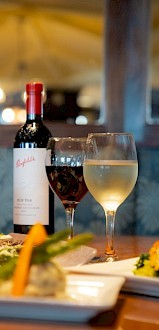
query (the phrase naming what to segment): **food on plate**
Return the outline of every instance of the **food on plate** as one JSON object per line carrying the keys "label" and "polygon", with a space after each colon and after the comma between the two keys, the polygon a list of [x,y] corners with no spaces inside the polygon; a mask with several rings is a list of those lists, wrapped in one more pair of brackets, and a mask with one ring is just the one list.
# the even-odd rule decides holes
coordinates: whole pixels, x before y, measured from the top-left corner
{"label": "food on plate", "polygon": [[6,235],[2,233],[0,233],[0,240],[5,240],[13,238],[9,235],[10,234]]}
{"label": "food on plate", "polygon": [[54,257],[72,250],[82,245],[87,243],[92,239],[93,235],[89,233],[82,234],[75,236],[72,240],[67,240],[68,234],[68,230],[61,231],[49,236],[47,234],[44,226],[37,222],[31,229],[22,245],[13,251],[12,249],[12,254],[7,260],[2,262],[0,268],[0,295],[7,295],[20,296],[24,295],[35,296],[50,296],[57,297],[64,296],[66,291],[66,274],[64,269],[56,262]]}
{"label": "food on plate", "polygon": [[16,256],[17,258],[19,254],[19,252],[22,247],[23,242],[22,241],[18,241],[15,239],[14,239],[9,235],[4,235],[2,236],[7,236],[7,238],[0,239],[0,266],[7,262],[8,261],[12,258]]}
{"label": "food on plate", "polygon": [[159,240],[155,242],[154,243],[148,253],[142,254],[141,255],[138,260],[133,271],[134,274],[137,275],[155,277],[159,277]]}

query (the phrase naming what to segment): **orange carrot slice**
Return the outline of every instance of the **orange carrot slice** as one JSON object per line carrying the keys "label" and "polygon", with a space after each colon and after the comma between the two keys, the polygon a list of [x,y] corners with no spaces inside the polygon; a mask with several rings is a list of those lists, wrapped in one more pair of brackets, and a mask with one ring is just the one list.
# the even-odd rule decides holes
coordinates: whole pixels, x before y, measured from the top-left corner
{"label": "orange carrot slice", "polygon": [[23,295],[25,287],[27,282],[29,271],[33,247],[42,243],[46,240],[47,236],[48,236],[44,226],[40,223],[36,223],[31,229],[28,234],[23,247],[20,252],[15,271],[13,277],[13,283],[12,290],[11,294],[15,296],[19,296]]}

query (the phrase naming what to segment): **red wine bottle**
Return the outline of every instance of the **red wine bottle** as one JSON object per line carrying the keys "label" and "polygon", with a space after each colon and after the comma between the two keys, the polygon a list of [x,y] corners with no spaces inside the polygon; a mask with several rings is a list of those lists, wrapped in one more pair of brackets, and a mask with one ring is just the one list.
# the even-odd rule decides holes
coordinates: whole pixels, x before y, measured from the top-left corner
{"label": "red wine bottle", "polygon": [[47,127],[44,124],[42,119],[43,115],[43,85],[40,81],[26,84],[26,123],[20,128],[15,137],[13,153],[13,216],[14,232],[27,234],[31,227],[34,223],[39,222],[43,224],[49,234],[54,233],[54,195],[49,186],[45,169],[45,159],[47,142],[51,134]]}

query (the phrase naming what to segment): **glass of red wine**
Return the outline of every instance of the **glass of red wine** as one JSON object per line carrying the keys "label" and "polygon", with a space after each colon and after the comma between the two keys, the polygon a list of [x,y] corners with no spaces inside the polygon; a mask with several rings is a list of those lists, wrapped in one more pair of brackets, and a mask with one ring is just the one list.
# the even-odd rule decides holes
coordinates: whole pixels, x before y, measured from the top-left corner
{"label": "glass of red wine", "polygon": [[79,138],[65,137],[63,138],[53,137],[48,140],[46,155],[46,171],[48,179],[50,186],[53,191],[60,199],[65,209],[66,217],[66,224],[69,229],[69,235],[68,239],[71,239],[74,235],[74,213],[77,206],[88,190],[84,180],[83,173],[83,164],[85,155],[86,143],[87,138]]}

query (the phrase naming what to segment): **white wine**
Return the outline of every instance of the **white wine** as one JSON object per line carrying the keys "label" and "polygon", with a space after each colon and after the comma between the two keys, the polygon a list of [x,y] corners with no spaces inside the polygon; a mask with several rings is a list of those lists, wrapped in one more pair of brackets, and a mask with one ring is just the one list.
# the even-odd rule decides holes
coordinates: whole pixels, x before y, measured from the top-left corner
{"label": "white wine", "polygon": [[116,211],[117,207],[124,201],[133,189],[137,179],[138,171],[138,166],[137,161],[127,160],[93,160],[85,160],[84,166],[83,171],[84,169],[84,178],[89,191],[92,195],[103,207],[105,209]]}

